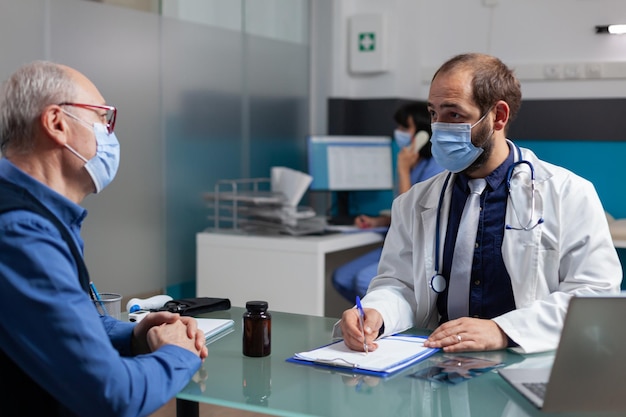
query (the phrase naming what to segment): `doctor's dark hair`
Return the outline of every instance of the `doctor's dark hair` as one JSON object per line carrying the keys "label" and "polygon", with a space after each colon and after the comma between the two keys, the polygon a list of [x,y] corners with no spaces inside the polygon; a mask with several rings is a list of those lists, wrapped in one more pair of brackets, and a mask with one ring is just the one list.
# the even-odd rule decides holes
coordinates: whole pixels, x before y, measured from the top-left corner
{"label": "doctor's dark hair", "polygon": [[502,100],[509,104],[510,112],[507,128],[517,115],[521,104],[521,86],[513,71],[497,58],[489,55],[477,53],[469,53],[455,56],[443,64],[433,76],[433,80],[441,73],[445,73],[456,70],[469,70],[473,74],[472,83],[473,99],[483,114],[489,111],[497,101]]}
{"label": "doctor's dark hair", "polygon": [[17,153],[25,153],[31,151],[34,146],[34,128],[39,118],[47,106],[72,100],[76,93],[76,85],[68,72],[60,65],[46,61],[35,61],[18,68],[4,83],[0,92],[0,151],[5,155],[8,148]]}
{"label": "doctor's dark hair", "polygon": [[[426,131],[430,137],[432,135],[430,115],[426,103],[410,102],[398,108],[394,113],[393,118],[396,124],[405,128],[409,128],[408,120],[409,116],[413,121],[416,129],[416,133],[422,130]],[[431,149],[431,143],[429,140],[419,151],[420,156],[424,158],[429,158],[432,156]]]}

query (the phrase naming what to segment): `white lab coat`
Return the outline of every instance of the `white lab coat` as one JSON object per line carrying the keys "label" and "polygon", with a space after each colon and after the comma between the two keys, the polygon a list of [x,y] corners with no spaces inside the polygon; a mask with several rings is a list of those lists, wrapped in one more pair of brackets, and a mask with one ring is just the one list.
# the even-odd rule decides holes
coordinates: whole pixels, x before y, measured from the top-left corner
{"label": "white lab coat", "polygon": [[[570,296],[595,293],[619,293],[622,276],[621,265],[612,241],[604,211],[594,187],[590,182],[565,169],[539,160],[533,152],[523,149],[523,158],[534,165],[536,182],[534,223],[541,216],[545,222],[530,231],[505,230],[502,248],[503,259],[511,280],[516,309],[493,319],[518,346],[521,352],[529,353],[555,349],[558,342]],[[429,287],[431,277],[435,274],[434,255],[436,221],[440,194],[448,171],[415,185],[407,192],[395,199],[392,208],[392,223],[385,241],[377,275],[372,282],[363,301],[364,308],[375,308],[381,313],[385,324],[385,335],[415,326],[432,329],[437,328],[439,317],[436,307],[437,294]],[[524,163],[516,168],[506,212],[506,223],[519,228],[518,215],[525,224],[530,214],[531,198],[529,176],[530,170]],[[454,173],[450,180],[441,209],[440,234],[440,263],[443,258],[443,242],[445,238]]]}

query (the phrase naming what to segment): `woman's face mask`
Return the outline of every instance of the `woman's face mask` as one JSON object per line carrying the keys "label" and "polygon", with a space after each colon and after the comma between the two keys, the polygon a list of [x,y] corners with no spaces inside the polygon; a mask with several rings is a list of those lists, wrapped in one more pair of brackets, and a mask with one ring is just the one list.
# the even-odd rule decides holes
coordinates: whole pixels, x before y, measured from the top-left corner
{"label": "woman's face mask", "polygon": [[475,124],[465,123],[448,123],[436,122],[431,124],[432,130],[431,143],[432,141],[432,155],[436,162],[444,168],[452,172],[457,173],[466,169],[483,153],[483,149],[473,145],[471,139],[471,132],[473,128],[485,119],[487,112]]}
{"label": "woman's face mask", "polygon": [[399,148],[403,148],[409,146],[411,142],[412,138],[412,136],[409,132],[398,129],[397,128],[394,132],[394,138]]}

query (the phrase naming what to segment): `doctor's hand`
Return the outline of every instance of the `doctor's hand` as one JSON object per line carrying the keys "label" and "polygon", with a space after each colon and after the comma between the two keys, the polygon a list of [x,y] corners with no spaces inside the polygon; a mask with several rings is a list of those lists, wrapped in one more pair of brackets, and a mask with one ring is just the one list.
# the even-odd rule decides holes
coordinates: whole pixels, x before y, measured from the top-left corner
{"label": "doctor's hand", "polygon": [[[344,342],[350,349],[358,351],[364,351],[364,344],[358,311],[355,307],[344,311],[340,324]],[[379,346],[374,342],[383,323],[383,318],[377,310],[369,308],[363,308],[365,316],[364,323],[365,342],[369,351],[375,351]]]}
{"label": "doctor's hand", "polygon": [[508,347],[508,340],[506,335],[494,321],[486,319],[480,319],[465,317],[445,322],[432,333],[424,344],[425,347],[434,348],[442,348],[444,352],[483,351],[502,349]]}

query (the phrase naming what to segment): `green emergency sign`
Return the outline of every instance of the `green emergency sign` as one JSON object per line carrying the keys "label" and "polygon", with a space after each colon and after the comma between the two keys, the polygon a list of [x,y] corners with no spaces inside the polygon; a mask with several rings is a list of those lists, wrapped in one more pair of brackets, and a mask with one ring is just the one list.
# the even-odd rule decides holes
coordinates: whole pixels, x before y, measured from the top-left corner
{"label": "green emergency sign", "polygon": [[376,43],[376,34],[373,32],[364,32],[358,34],[359,42],[359,52],[368,52],[375,51]]}

